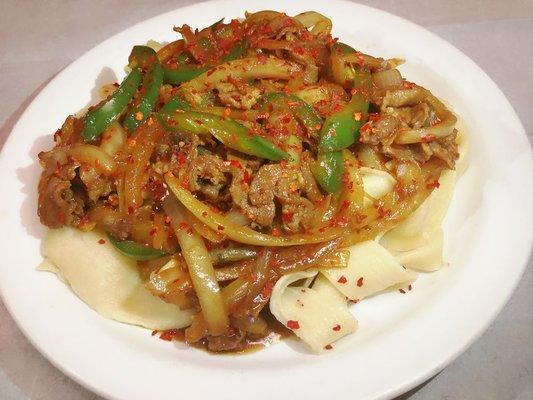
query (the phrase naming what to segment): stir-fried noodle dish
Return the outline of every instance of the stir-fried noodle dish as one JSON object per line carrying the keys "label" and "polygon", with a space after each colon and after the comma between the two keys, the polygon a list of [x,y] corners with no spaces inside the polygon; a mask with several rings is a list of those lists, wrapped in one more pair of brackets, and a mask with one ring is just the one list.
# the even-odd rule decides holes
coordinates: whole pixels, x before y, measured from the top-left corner
{"label": "stir-fried noodle dish", "polygon": [[403,78],[399,70],[402,59],[385,59],[360,52],[331,35],[332,21],[317,12],[306,12],[292,17],[276,11],[259,11],[225,23],[224,18],[201,30],[184,25],[173,28],[180,36],[168,44],[153,42],[132,47],[123,81],[103,86],[101,102],[67,118],[54,135],[55,147],[39,154],[42,173],[39,184],[38,214],[42,223],[50,228],[42,246],[45,260],[40,268],[56,272],[84,302],[105,317],[149,328],[162,339],[178,339],[213,352],[238,351],[260,344],[271,343],[284,332],[293,333],[317,353],[334,348],[334,342],[357,329],[357,322],[349,306],[379,292],[392,291],[391,300],[411,290],[419,271],[432,271],[442,267],[442,224],[463,159],[464,138],[456,128],[457,117],[427,89]]}

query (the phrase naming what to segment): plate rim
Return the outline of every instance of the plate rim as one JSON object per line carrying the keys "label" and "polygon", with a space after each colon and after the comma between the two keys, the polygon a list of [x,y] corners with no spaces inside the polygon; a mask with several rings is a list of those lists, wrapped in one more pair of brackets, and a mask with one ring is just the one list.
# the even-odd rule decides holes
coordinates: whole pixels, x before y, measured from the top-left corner
{"label": "plate rim", "polygon": [[[532,243],[530,239],[529,255],[525,252],[522,256],[520,272],[513,277],[512,288],[500,300],[499,304],[491,310],[491,317],[485,320],[484,324],[479,324],[475,332],[470,335],[470,339],[466,341],[430,370],[420,374],[409,382],[392,389],[375,398],[388,399],[406,392],[433,376],[451,363],[476,341],[487,329],[499,315],[513,294],[527,267],[531,253]],[[215,0],[213,1],[204,1],[177,8],[140,21],[100,42],[82,54],[50,78],[21,114],[5,141],[0,154],[0,165],[3,164],[6,152],[12,145],[14,138],[13,132],[17,132],[20,122],[30,117],[34,106],[41,98],[45,97],[52,83],[59,80],[99,48],[113,42],[119,37],[141,25],[147,24],[151,21],[183,10],[195,8],[199,5],[208,3],[221,4],[229,2],[228,0]],[[433,40],[438,42],[452,51],[458,54],[475,69],[499,96],[506,104],[509,112],[519,127],[521,136],[527,137],[525,130],[512,105],[500,88],[490,77],[487,73],[463,52],[439,36],[425,28],[404,18],[380,9],[343,0],[335,0],[331,3],[338,3],[350,7],[355,6],[365,8],[375,13],[394,19],[411,28],[424,31]],[[112,394],[92,384],[63,366],[47,349],[40,346],[31,333],[26,330],[23,322],[16,313],[12,312],[10,301],[6,298],[0,284],[0,296],[11,317],[29,342],[59,370],[84,387],[101,396],[114,399],[120,399]],[[531,171],[533,164],[530,156],[529,165]],[[528,153],[531,157],[531,146]]]}

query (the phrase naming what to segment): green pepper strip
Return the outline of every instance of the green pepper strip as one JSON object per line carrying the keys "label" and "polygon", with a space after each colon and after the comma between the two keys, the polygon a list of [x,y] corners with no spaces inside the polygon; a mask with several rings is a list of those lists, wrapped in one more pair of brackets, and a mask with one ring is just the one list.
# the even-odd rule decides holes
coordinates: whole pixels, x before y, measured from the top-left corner
{"label": "green pepper strip", "polygon": [[166,103],[160,110],[161,113],[170,114],[179,109],[180,110],[187,110],[191,108],[190,104],[184,100],[179,96],[175,96]]}
{"label": "green pepper strip", "polygon": [[[163,81],[163,71],[159,61],[154,50],[146,46],[135,46],[132,54],[141,47],[143,48],[142,53],[143,55],[151,53],[153,60],[149,70],[146,72],[143,84],[145,90],[139,102],[126,116],[124,120],[124,125],[129,132],[133,132],[140,124],[148,118],[154,109],[159,97],[159,89]],[[139,63],[141,60],[133,60],[135,64]],[[130,60],[133,58],[130,54]]]}
{"label": "green pepper strip", "polygon": [[357,91],[352,97],[350,101],[339,111],[327,117],[322,129],[319,147],[319,152],[323,153],[330,152],[339,151],[348,147],[353,144],[359,135],[359,130],[367,120],[368,115],[369,101],[365,97],[361,91]]}
{"label": "green pepper strip", "polygon": [[319,184],[323,189],[329,193],[336,193],[342,188],[342,177],[344,165],[343,164],[343,156],[341,151],[337,151],[335,152],[318,154],[317,162],[310,166],[312,173]]}
{"label": "green pepper strip", "polygon": [[177,131],[186,132],[199,135],[208,133],[212,135],[226,146],[230,148],[246,154],[266,159],[277,161],[289,157],[286,153],[277,146],[266,139],[260,136],[253,134],[248,128],[232,119],[227,119],[211,114],[192,111],[184,111],[170,115],[162,113],[156,114],[159,120],[165,129],[173,132]]}
{"label": "green pepper strip", "polygon": [[119,87],[107,100],[91,110],[87,112],[84,120],[85,124],[82,136],[85,141],[91,141],[97,138],[107,127],[111,123],[119,117],[135,94],[142,81],[142,75],[140,70],[136,68],[125,78]]}
{"label": "green pepper strip", "polygon": [[[170,84],[178,85],[178,84],[189,81],[197,77],[210,69],[212,67],[191,68],[183,65],[175,69],[167,67],[163,67],[164,82]],[[246,47],[245,41],[238,43],[234,45],[232,49],[228,55],[222,59],[222,63],[232,61],[240,57],[243,53]]]}
{"label": "green pepper strip", "polygon": [[140,261],[151,260],[163,257],[167,255],[164,251],[160,250],[147,246],[138,243],[130,240],[120,241],[108,234],[109,241],[119,252],[128,257]]}
{"label": "green pepper strip", "polygon": [[168,67],[163,67],[164,77],[164,81],[165,83],[177,85],[181,83],[186,82],[195,78],[205,72],[210,68],[206,67],[196,68],[191,68],[183,66],[177,69],[173,69]]}
{"label": "green pepper strip", "polygon": [[[316,164],[312,167],[312,171],[317,181],[323,189],[330,193],[338,192],[342,185],[342,176],[344,168],[342,155],[341,151],[354,143],[358,139],[360,129],[366,121],[368,116],[369,101],[363,92],[367,89],[370,82],[370,72],[350,67],[345,69],[346,80],[351,82],[358,90],[354,93],[350,101],[342,110],[329,116],[322,127],[318,159]],[[339,51],[345,54],[356,50],[343,43],[338,43],[333,46],[333,51]]]}
{"label": "green pepper strip", "polygon": [[349,103],[340,111],[329,116],[322,127],[321,138],[319,145],[319,154],[318,161],[312,171],[316,179],[324,190],[330,193],[334,193],[341,189],[343,168],[342,155],[341,151],[354,143],[359,134],[359,130],[366,121],[368,114],[369,102],[359,90],[352,97]]}

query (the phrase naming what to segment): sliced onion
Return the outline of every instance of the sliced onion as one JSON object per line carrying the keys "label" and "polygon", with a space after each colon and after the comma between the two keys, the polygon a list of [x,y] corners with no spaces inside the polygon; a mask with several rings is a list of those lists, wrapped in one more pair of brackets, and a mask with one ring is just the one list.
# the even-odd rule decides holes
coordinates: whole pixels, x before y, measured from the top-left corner
{"label": "sliced onion", "polygon": [[203,237],[209,241],[213,243],[220,243],[226,239],[225,235],[215,231],[201,221],[196,218],[191,212],[187,212],[187,218],[189,222],[195,231]]}
{"label": "sliced onion", "polygon": [[397,135],[394,142],[398,144],[407,144],[425,142],[448,136],[453,133],[457,122],[456,116],[447,109],[443,103],[427,90],[421,87],[417,87],[407,91],[402,90],[400,91],[388,92],[383,102],[385,105],[385,99],[390,96],[386,104],[398,107],[409,105],[416,105],[423,101],[429,104],[434,110],[439,122],[433,126],[414,129],[408,129],[400,131]]}
{"label": "sliced onion", "polygon": [[178,305],[182,310],[191,308],[192,304],[190,300],[187,296],[187,292],[192,291],[192,286],[189,275],[185,271],[181,269],[176,259],[172,259],[161,268],[151,273],[149,281],[146,285],[147,289],[155,296],[160,298],[165,302]]}
{"label": "sliced onion", "polygon": [[241,80],[260,79],[271,78],[269,79],[287,80],[293,78],[295,74],[299,73],[303,70],[299,64],[275,57],[261,58],[259,56],[235,60],[213,68],[194,79],[181,85],[179,92],[185,99],[194,106],[198,106],[202,105],[203,99],[203,94],[211,90],[218,84],[229,79]]}
{"label": "sliced onion", "polygon": [[410,144],[430,141],[451,135],[454,131],[457,119],[454,115],[450,113],[449,117],[445,120],[431,127],[401,131],[396,137],[394,143],[401,144]]}
{"label": "sliced onion", "polygon": [[113,174],[116,169],[116,165],[113,159],[105,152],[97,146],[87,144],[73,145],[68,151],[67,154],[78,162],[90,165],[104,175],[109,176]]}
{"label": "sliced onion", "polygon": [[400,73],[397,69],[392,69],[388,70],[380,71],[372,74],[372,81],[379,89],[386,90],[396,87],[401,86],[403,82],[402,77]]}
{"label": "sliced onion", "polygon": [[221,264],[225,264],[245,260],[249,260],[254,258],[258,256],[258,252],[255,248],[247,247],[239,247],[235,248],[221,248],[215,249],[210,251],[210,255],[212,260],[215,265]]}
{"label": "sliced onion", "polygon": [[270,10],[264,10],[257,12],[253,13],[245,12],[246,21],[248,24],[252,24],[258,21],[265,20],[270,21],[280,16],[280,13],[276,11]]}
{"label": "sliced onion", "polygon": [[244,262],[236,263],[230,266],[225,267],[217,268],[215,270],[216,277],[219,282],[230,281],[237,279],[245,275],[249,275],[251,271],[251,263],[248,261]]}
{"label": "sliced onion", "polygon": [[247,225],[250,221],[248,217],[241,212],[237,210],[231,210],[225,215],[228,220],[235,224],[239,226],[243,226]]}
{"label": "sliced onion", "polygon": [[170,194],[163,200],[163,207],[166,214],[171,218],[171,224],[179,243],[189,271],[190,277],[201,307],[203,316],[209,329],[210,334],[215,336],[223,334],[226,330],[229,324],[228,317],[226,313],[221,292],[216,276],[211,259],[201,236],[194,231],[187,228],[188,226],[185,211],[179,202]]}
{"label": "sliced onion", "polygon": [[123,146],[126,140],[126,134],[124,130],[118,122],[114,122],[108,126],[108,127],[102,134],[102,140],[101,138],[100,148],[105,152],[111,156],[115,155]]}
{"label": "sliced onion", "polygon": [[315,11],[308,11],[294,16],[294,19],[298,21],[307,28],[311,28],[311,33],[318,35],[326,35],[331,33],[332,25],[332,21],[325,16]]}

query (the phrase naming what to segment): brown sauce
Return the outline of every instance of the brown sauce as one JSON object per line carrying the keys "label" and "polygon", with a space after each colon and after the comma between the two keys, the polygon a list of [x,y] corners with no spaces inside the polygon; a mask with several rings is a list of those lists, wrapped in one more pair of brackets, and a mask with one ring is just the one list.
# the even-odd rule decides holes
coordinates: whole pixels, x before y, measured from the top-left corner
{"label": "brown sauce", "polygon": [[261,350],[279,342],[284,339],[293,335],[292,331],[279,322],[270,312],[267,308],[261,314],[268,324],[268,329],[265,335],[259,338],[251,338],[247,337],[242,345],[238,349],[218,352],[210,350],[207,345],[207,340],[202,340],[196,343],[187,343],[185,339],[185,328],[160,331],[153,331],[152,336],[159,335],[160,340],[171,341],[176,341],[186,343],[191,346],[205,351],[211,354],[224,355],[237,355],[246,354]]}

